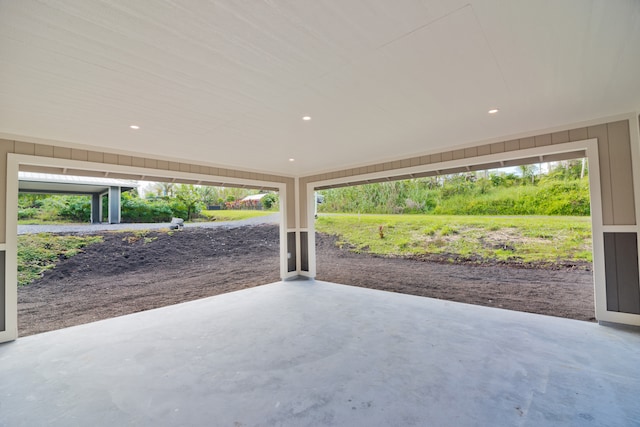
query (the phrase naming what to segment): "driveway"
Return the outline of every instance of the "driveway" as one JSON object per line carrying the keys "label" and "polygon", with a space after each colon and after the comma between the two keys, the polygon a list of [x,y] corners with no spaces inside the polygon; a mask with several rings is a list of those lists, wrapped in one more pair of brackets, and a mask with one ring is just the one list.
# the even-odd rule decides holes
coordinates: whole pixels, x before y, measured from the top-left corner
{"label": "driveway", "polygon": [[[98,224],[82,224],[60,225],[18,225],[18,234],[53,233],[90,233],[104,231],[133,230],[138,230],[161,229],[170,227],[168,222],[166,223],[132,223],[110,224],[106,223]],[[212,228],[223,227],[232,228],[250,225],[271,224],[280,224],[280,213],[275,214],[234,221],[221,221],[207,222],[185,223],[185,228],[190,228],[194,227],[203,228]]]}

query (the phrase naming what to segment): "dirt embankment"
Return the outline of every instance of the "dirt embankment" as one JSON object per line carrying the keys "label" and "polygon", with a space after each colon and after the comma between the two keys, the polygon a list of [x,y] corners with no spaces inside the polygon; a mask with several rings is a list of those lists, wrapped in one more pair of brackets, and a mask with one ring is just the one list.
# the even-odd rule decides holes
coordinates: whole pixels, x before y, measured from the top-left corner
{"label": "dirt embankment", "polygon": [[[80,254],[62,261],[42,278],[28,286],[19,289],[19,334],[24,336],[247,288],[279,280],[279,232],[277,226],[263,225],[233,228],[192,228],[170,234],[153,231],[146,233],[103,233],[104,243],[89,246]],[[570,269],[515,268],[503,265],[457,265],[412,259],[376,257],[364,254],[355,254],[335,246],[335,237],[319,235],[317,241],[318,279],[351,285],[503,308],[584,320],[594,320],[592,276],[590,271]]]}

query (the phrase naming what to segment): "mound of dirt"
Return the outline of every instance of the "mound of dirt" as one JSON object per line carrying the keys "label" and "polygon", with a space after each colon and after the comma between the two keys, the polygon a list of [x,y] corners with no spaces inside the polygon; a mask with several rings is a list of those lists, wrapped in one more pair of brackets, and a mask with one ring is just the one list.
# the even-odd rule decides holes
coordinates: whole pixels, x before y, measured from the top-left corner
{"label": "mound of dirt", "polygon": [[[277,226],[263,225],[232,228],[191,228],[169,234],[155,231],[130,233],[104,232],[104,243],[88,246],[78,255],[64,260],[34,283],[18,289],[19,335],[24,336],[261,285],[279,280],[279,231]],[[592,277],[589,271],[570,268],[514,268],[504,265],[450,264],[413,259],[376,257],[364,254],[355,254],[335,246],[335,237],[319,234],[317,239],[318,279],[338,283],[483,305],[584,320],[594,320]]]}

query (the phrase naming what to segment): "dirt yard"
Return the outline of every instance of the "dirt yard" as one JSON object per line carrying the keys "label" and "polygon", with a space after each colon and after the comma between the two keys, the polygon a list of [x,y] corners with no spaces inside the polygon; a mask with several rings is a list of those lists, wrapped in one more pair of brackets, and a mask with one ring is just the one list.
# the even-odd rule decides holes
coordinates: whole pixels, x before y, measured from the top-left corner
{"label": "dirt yard", "polygon": [[[88,246],[81,254],[61,261],[55,269],[47,272],[42,279],[19,289],[19,335],[24,336],[247,288],[279,280],[279,233],[277,225],[232,228],[192,228],[171,234],[151,230],[145,237],[135,233],[103,233],[104,243]],[[529,269],[490,264],[482,266],[460,265],[400,258],[383,258],[351,253],[334,245],[335,237],[320,234],[317,241],[318,279],[328,281],[389,291],[590,321],[594,319],[592,274],[589,270],[569,268],[555,269]]]}

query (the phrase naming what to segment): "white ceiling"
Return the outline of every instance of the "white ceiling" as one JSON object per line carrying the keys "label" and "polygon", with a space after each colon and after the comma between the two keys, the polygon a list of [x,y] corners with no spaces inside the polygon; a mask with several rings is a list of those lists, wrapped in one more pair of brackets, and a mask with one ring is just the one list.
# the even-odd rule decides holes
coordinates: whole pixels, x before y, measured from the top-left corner
{"label": "white ceiling", "polygon": [[[0,0],[0,133],[156,155],[287,175],[305,175],[437,151],[468,143],[637,110],[640,106],[640,0],[317,0],[177,1]],[[486,113],[493,106],[501,109],[495,116]],[[138,131],[129,129],[130,123],[142,127]]]}

